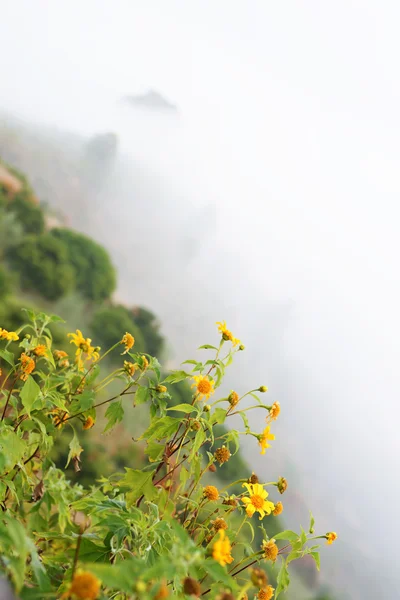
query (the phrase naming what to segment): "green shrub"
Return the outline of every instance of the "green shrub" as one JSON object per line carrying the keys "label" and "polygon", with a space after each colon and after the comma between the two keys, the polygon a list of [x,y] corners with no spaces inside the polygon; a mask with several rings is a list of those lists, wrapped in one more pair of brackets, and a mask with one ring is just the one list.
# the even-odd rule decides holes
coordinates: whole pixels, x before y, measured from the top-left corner
{"label": "green shrub", "polygon": [[0,267],[0,300],[2,300],[8,296],[11,293],[13,285],[12,277],[11,277],[10,273],[1,266]]}
{"label": "green shrub", "polygon": [[75,287],[74,270],[68,260],[68,253],[64,243],[48,233],[37,236],[27,236],[23,242],[8,252],[7,256],[12,266],[19,274],[21,288],[28,290],[33,290],[49,300],[55,300],[71,291]]}
{"label": "green shrub", "polygon": [[68,260],[74,269],[75,273],[76,288],[83,296],[93,301],[99,302],[110,297],[116,286],[116,274],[108,253],[102,246],[84,235],[65,228],[60,228],[51,230],[51,235],[56,239],[64,243],[66,247],[68,255]]}
{"label": "green shrub", "polygon": [[15,214],[18,222],[21,224],[25,233],[38,235],[44,232],[45,226],[45,220],[44,213],[40,206],[32,200],[32,194],[25,190],[21,190],[8,204],[8,211]]}
{"label": "green shrub", "polygon": [[[133,322],[130,316],[128,309],[121,305],[117,305],[100,309],[96,311],[90,324],[91,329],[95,340],[103,348],[112,346],[121,339],[121,333],[130,332],[135,339],[135,351],[139,352],[143,352],[147,351],[146,344],[141,331]],[[114,355],[116,357],[122,352],[117,349]]]}

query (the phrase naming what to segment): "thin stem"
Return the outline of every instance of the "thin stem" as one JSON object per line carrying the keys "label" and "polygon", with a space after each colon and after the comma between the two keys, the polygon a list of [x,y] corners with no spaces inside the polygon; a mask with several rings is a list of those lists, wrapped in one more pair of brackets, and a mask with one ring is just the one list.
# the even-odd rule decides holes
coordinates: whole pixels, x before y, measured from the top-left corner
{"label": "thin stem", "polygon": [[73,565],[72,570],[71,580],[73,580],[76,569],[79,556],[80,546],[81,546],[82,534],[80,533],[78,538],[75,552]]}

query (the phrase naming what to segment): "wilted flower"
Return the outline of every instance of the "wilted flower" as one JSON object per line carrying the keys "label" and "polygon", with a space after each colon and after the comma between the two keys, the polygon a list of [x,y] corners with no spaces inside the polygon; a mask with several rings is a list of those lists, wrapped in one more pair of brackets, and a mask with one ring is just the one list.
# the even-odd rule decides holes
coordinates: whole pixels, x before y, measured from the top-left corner
{"label": "wilted flower", "polygon": [[260,589],[257,595],[257,599],[260,600],[271,600],[274,594],[274,588],[270,585],[268,585],[268,586],[262,589]]}
{"label": "wilted flower", "polygon": [[284,477],[280,477],[278,480],[277,485],[278,491],[282,494],[285,492],[288,486],[287,481]]}
{"label": "wilted flower", "polygon": [[95,420],[90,416],[88,416],[83,425],[83,429],[87,430],[94,426],[95,422]]}
{"label": "wilted flower", "polygon": [[33,351],[36,356],[41,357],[46,355],[47,348],[46,345],[42,344],[39,344],[39,345],[35,347]]}
{"label": "wilted flower", "polygon": [[227,329],[226,322],[227,321],[222,321],[224,322],[217,322],[218,327],[218,331],[222,334],[223,339],[226,341],[231,341],[234,347],[235,345],[240,344],[240,340],[234,337],[231,331]]}
{"label": "wilted flower", "polygon": [[25,353],[22,353],[19,359],[19,360],[21,364],[21,371],[20,379],[25,382],[28,378],[28,377],[32,372],[35,368],[35,361]]}
{"label": "wilted flower", "polygon": [[197,597],[199,597],[201,593],[201,586],[199,582],[197,580],[190,577],[186,577],[183,582],[183,590],[185,594]]}
{"label": "wilted flower", "polygon": [[212,525],[215,531],[217,531],[221,529],[227,529],[228,527],[227,523],[226,523],[225,519],[221,518],[216,518],[212,523]]}
{"label": "wilted flower", "polygon": [[215,501],[219,498],[219,494],[218,490],[215,486],[209,485],[205,487],[203,491],[203,495],[209,500]]}
{"label": "wilted flower", "polygon": [[229,449],[224,446],[221,446],[223,447],[217,449],[214,454],[215,459],[219,462],[220,465],[228,461],[231,456]]}
{"label": "wilted flower", "polygon": [[276,503],[275,506],[274,510],[272,512],[273,515],[276,516],[280,515],[283,511],[283,505],[280,501]]}
{"label": "wilted flower", "polygon": [[330,545],[337,539],[337,535],[336,532],[329,532],[326,534],[327,544]]}
{"label": "wilted flower", "polygon": [[125,349],[123,353],[121,354],[124,354],[128,352],[133,346],[135,342],[134,338],[130,333],[126,332],[124,336],[122,338],[120,342],[120,343],[125,345]]}
{"label": "wilted flower", "polygon": [[279,551],[274,539],[272,539],[268,541],[263,540],[262,549],[264,553],[264,557],[268,560],[275,562]]}

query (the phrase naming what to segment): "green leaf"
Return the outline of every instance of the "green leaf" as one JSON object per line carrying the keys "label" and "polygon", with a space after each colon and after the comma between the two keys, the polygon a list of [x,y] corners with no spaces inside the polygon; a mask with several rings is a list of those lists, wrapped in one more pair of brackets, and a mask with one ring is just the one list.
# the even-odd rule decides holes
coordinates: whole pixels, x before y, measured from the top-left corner
{"label": "green leaf", "polygon": [[205,559],[203,566],[207,573],[213,580],[226,585],[232,586],[232,578],[228,574],[225,568],[221,566],[218,562],[212,558]]}
{"label": "green leaf", "polygon": [[300,537],[301,545],[304,546],[304,545],[307,541],[307,536],[302,526],[301,528],[301,533]]}
{"label": "green leaf", "polygon": [[85,562],[107,562],[109,559],[110,549],[104,546],[100,546],[89,539],[82,537],[81,544],[79,554],[80,561]]}
{"label": "green leaf", "polygon": [[198,408],[193,405],[184,403],[185,404],[178,404],[178,405],[167,408],[167,411],[176,411],[186,413],[188,414],[192,412],[198,412]]}
{"label": "green leaf", "polygon": [[310,512],[310,518],[309,533],[312,534],[314,533],[314,528],[315,520],[311,511]]}
{"label": "green leaf", "polygon": [[45,568],[39,558],[35,545],[31,539],[27,539],[28,547],[31,557],[31,564],[34,575],[40,590],[43,592],[51,592],[52,588],[50,580],[48,576]]}
{"label": "green leaf", "polygon": [[29,417],[34,403],[40,393],[40,388],[31,375],[25,382],[20,392],[20,398],[23,405]]}
{"label": "green leaf", "polygon": [[315,561],[318,571],[320,570],[320,557],[319,552],[315,551],[310,552],[310,554],[313,558]]}
{"label": "green leaf", "polygon": [[161,418],[157,418],[152,422],[148,428],[142,435],[139,439],[145,439],[150,440],[152,439],[161,440],[171,435],[176,432],[182,421],[180,418],[175,418],[166,416]]}
{"label": "green leaf", "polygon": [[1,350],[0,351],[0,357],[2,357],[6,362],[12,366],[14,366],[14,354],[7,350],[3,349]]}
{"label": "green leaf", "polygon": [[197,453],[200,448],[205,440],[206,439],[206,435],[203,429],[199,429],[196,434],[192,448],[191,453],[193,454]]}
{"label": "green leaf", "polygon": [[[280,593],[286,591],[290,583],[289,573],[287,568],[286,561],[282,559],[282,563],[277,578],[277,586],[275,594],[275,600],[277,599]],[[276,540],[276,535],[275,538]]]}
{"label": "green leaf", "polygon": [[177,383],[186,379],[192,377],[192,375],[182,370],[178,370],[171,373],[165,380],[166,383],[170,383],[172,384]]}
{"label": "green leaf", "polygon": [[214,422],[219,424],[223,424],[225,422],[226,416],[226,410],[222,408],[216,408],[212,416],[213,416]]}
{"label": "green leaf", "polygon": [[15,466],[16,464],[20,462],[27,448],[26,442],[19,437],[18,434],[8,427],[4,426],[0,433],[0,454],[3,454],[1,463],[4,467],[4,469],[9,470]]}
{"label": "green leaf", "polygon": [[212,345],[206,344],[205,344],[201,346],[197,349],[212,349],[218,351],[218,348]]}
{"label": "green leaf", "polygon": [[241,417],[243,421],[244,425],[246,431],[250,431],[250,428],[249,424],[248,419],[245,413],[241,412],[239,412],[239,414]]}
{"label": "green leaf", "polygon": [[124,410],[122,406],[122,401],[120,400],[110,404],[106,411],[105,416],[108,420],[108,422],[103,432],[104,433],[110,430],[118,423],[122,421],[124,414]]}
{"label": "green leaf", "polygon": [[150,396],[150,392],[148,387],[146,386],[138,386],[138,387],[135,394],[135,399],[134,401],[136,405],[140,405],[145,403],[149,398]]}
{"label": "green leaf", "polygon": [[70,449],[69,452],[67,461],[65,469],[69,464],[72,459],[72,458],[79,457],[83,449],[80,444],[76,434],[75,429],[69,446]]}
{"label": "green leaf", "polygon": [[289,530],[285,530],[273,536],[276,540],[280,540],[281,539],[291,541],[296,541],[299,539],[299,535],[293,531]]}
{"label": "green leaf", "polygon": [[125,476],[120,481],[121,486],[128,487],[129,491],[126,495],[127,505],[130,506],[143,495],[144,495],[147,500],[152,501],[157,495],[157,489],[153,486],[152,478],[154,473],[153,471],[145,472],[128,468],[125,468],[126,472]]}
{"label": "green leaf", "polygon": [[145,450],[145,454],[149,456],[149,461],[154,462],[160,460],[162,457],[165,449],[165,445],[164,444],[160,444],[154,441],[150,441],[147,445],[147,446]]}

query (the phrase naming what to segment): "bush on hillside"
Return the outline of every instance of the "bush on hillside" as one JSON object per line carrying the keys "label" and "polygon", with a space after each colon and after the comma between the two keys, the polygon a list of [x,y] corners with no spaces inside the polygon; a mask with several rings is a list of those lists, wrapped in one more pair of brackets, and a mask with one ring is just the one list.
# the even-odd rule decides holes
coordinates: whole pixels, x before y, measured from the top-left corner
{"label": "bush on hillside", "polygon": [[39,236],[28,236],[17,246],[7,253],[8,260],[19,276],[21,288],[25,290],[32,290],[49,300],[56,300],[71,291],[75,285],[74,270],[68,260],[68,254],[65,244],[50,234],[46,233]]}
{"label": "bush on hillside", "polygon": [[[127,308],[121,305],[116,305],[99,309],[94,314],[90,326],[92,332],[94,337],[102,348],[112,347],[121,337],[121,332],[129,332],[135,337],[135,350],[139,352],[147,352],[147,348],[146,341],[143,336],[141,331],[133,322]],[[113,356],[118,357],[118,352],[115,352]]]}
{"label": "bush on hillside", "polygon": [[38,235],[44,232],[45,228],[45,219],[43,210],[34,200],[32,194],[23,190],[17,194],[8,204],[8,211],[15,214],[18,221],[22,226],[25,233]]}
{"label": "bush on hillside", "polygon": [[110,297],[116,287],[116,273],[108,253],[103,247],[91,239],[80,233],[64,228],[58,228],[51,231],[51,235],[57,240],[64,243],[68,255],[68,259],[75,272],[75,284],[78,292],[90,300],[100,302]]}

